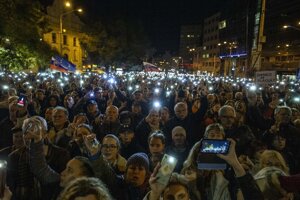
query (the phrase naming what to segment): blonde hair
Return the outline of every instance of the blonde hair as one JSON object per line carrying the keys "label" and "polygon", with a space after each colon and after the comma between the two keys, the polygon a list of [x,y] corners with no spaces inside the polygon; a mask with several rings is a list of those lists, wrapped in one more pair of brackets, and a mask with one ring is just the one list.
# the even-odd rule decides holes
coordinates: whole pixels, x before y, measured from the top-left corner
{"label": "blonde hair", "polygon": [[97,200],[111,200],[112,198],[108,190],[104,184],[99,179],[90,177],[82,177],[74,180],[68,184],[66,188],[62,191],[58,199],[59,200],[72,200],[76,198],[77,197],[84,197],[88,195],[93,195],[95,196]]}
{"label": "blonde hair", "polygon": [[262,169],[266,167],[276,167],[282,170],[286,173],[289,174],[289,168],[288,168],[286,163],[284,159],[280,153],[274,150],[265,150],[262,154],[260,160],[260,169]]}

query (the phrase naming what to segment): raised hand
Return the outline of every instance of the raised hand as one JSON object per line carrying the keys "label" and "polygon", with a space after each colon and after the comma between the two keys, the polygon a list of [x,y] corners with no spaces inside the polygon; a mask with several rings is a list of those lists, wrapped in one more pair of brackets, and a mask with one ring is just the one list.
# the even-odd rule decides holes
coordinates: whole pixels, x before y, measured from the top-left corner
{"label": "raised hand", "polygon": [[89,135],[83,136],[84,142],[84,144],[92,157],[94,155],[96,154],[100,151],[101,147],[101,145],[97,139],[95,134],[91,134]]}

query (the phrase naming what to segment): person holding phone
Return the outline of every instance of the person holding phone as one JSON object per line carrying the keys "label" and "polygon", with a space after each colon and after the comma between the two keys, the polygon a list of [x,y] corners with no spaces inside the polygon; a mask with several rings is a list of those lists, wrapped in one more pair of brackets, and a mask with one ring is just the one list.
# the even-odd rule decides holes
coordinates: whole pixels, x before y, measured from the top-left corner
{"label": "person holding phone", "polygon": [[[225,170],[218,169],[198,169],[199,165],[202,162],[201,157],[202,153],[200,151],[202,143],[200,141],[195,144],[191,150],[189,156],[185,162],[181,173],[182,173],[189,184],[190,192],[191,197],[197,199],[229,199],[234,198],[241,199],[243,194],[241,189],[238,189],[236,193],[230,194],[229,189],[235,187],[235,182],[230,181],[225,178]],[[241,166],[236,157],[235,148],[235,142],[231,139],[225,143],[230,144],[230,145],[225,154],[220,154],[212,153],[211,156],[217,156],[225,161],[232,167],[237,167],[236,176],[243,176],[246,174],[244,169],[239,167]],[[223,127],[219,124],[212,124],[207,127],[204,135],[204,139],[214,140],[219,142],[225,141],[225,135]]]}

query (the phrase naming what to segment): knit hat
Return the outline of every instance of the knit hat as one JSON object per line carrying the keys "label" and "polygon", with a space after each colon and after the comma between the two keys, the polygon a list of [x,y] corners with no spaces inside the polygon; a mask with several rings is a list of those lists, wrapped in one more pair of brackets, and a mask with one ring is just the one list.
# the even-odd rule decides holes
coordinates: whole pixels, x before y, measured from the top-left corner
{"label": "knit hat", "polygon": [[148,156],[144,153],[143,153],[139,152],[141,153],[136,153],[129,157],[127,161],[126,168],[127,170],[130,165],[134,165],[143,166],[145,168],[146,172],[149,172],[149,160]]}

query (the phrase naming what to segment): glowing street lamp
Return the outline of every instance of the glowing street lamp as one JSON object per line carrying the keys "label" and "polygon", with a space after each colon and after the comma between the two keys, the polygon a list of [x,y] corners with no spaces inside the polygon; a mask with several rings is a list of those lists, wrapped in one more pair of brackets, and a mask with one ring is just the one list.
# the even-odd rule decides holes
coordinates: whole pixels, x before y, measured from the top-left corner
{"label": "glowing street lamp", "polygon": [[294,26],[288,25],[284,25],[283,28],[286,29],[290,28],[295,30],[300,31],[300,28],[298,28]]}

